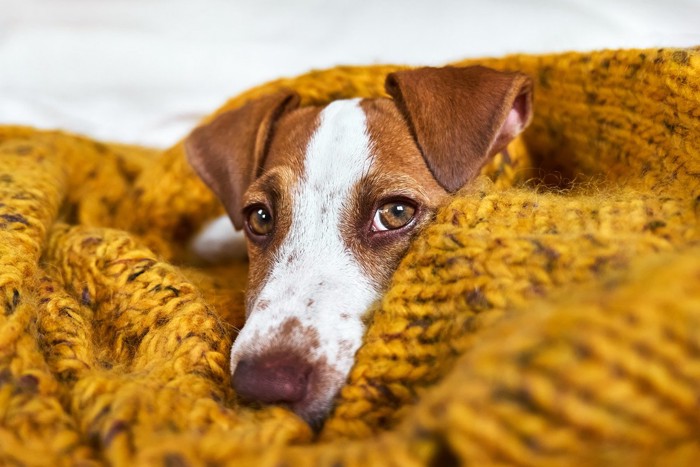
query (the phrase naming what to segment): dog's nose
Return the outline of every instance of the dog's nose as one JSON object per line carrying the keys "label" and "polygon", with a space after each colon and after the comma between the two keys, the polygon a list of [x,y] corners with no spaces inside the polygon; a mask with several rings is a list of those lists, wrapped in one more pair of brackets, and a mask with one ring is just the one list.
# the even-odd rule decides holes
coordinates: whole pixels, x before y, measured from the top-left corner
{"label": "dog's nose", "polygon": [[301,401],[306,395],[311,367],[305,360],[293,355],[274,355],[241,360],[237,365],[232,378],[232,385],[238,395],[244,399],[268,404],[275,403],[292,403]]}

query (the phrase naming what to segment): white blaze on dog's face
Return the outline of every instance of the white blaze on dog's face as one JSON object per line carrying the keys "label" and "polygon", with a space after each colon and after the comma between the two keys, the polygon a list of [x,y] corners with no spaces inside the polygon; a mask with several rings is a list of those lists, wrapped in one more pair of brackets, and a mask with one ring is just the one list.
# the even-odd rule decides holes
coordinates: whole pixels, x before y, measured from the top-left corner
{"label": "white blaze on dog's face", "polygon": [[[457,69],[427,69],[396,73],[386,87],[397,101],[385,98],[335,101],[326,106],[295,109],[294,95],[282,94],[263,99],[221,117],[195,131],[188,141],[188,155],[193,166],[224,202],[235,225],[247,231],[250,265],[246,323],[233,344],[231,355],[232,382],[239,395],[248,400],[286,405],[312,424],[318,424],[327,415],[352,366],[364,332],[363,316],[381,294],[415,234],[429,222],[438,204],[474,176],[489,157],[523,129],[530,119],[529,81],[521,75],[500,73],[480,68],[467,73],[467,88],[488,77],[502,80],[496,96],[474,101],[474,89],[462,97],[431,98],[430,93],[451,92]],[[445,113],[467,128],[457,131],[444,123]],[[443,143],[443,138],[464,139],[462,153],[454,152],[455,142]],[[477,106],[468,117],[459,117],[466,110],[450,108],[456,105]],[[492,111],[483,116],[484,101]],[[420,82],[430,83],[427,90]],[[485,140],[476,143],[469,138]]]}

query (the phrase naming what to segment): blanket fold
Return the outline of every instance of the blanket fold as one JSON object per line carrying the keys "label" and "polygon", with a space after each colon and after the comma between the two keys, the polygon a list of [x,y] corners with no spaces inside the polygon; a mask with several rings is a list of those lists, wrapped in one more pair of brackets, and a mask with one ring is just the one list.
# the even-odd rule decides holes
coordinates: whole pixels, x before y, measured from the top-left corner
{"label": "blanket fold", "polygon": [[[412,465],[465,463],[538,465],[605,464],[690,464],[699,462],[700,338],[700,249],[698,233],[700,206],[700,49],[660,49],[515,56],[458,62],[526,72],[535,80],[535,117],[529,129],[437,214],[435,221],[418,236],[373,312],[362,348],[335,408],[319,434],[292,413],[280,407],[257,408],[238,404],[229,383],[228,350],[244,320],[243,297],[247,267],[243,260],[215,268],[199,265],[188,255],[187,242],[206,221],[223,212],[221,206],[186,163],[181,142],[164,151],[94,141],[77,136],[22,127],[0,127],[0,465]],[[304,106],[349,97],[383,95],[384,76],[402,66],[337,67],[265,84],[232,99],[214,114],[242,105],[246,100],[285,88],[297,90]]]}

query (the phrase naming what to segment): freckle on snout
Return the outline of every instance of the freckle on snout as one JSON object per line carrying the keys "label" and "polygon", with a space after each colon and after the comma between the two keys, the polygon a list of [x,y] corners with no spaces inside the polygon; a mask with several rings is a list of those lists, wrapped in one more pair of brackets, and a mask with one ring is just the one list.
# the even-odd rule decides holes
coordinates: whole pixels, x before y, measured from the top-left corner
{"label": "freckle on snout", "polygon": [[257,309],[261,311],[262,311],[268,308],[270,302],[267,300],[260,300],[257,305]]}
{"label": "freckle on snout", "polygon": [[285,320],[280,327],[273,343],[272,347],[282,348],[291,341],[295,340],[302,343],[301,347],[307,349],[318,349],[320,346],[320,337],[318,331],[312,326],[304,326],[298,318],[294,317],[290,317]]}
{"label": "freckle on snout", "polygon": [[286,260],[287,264],[291,264],[296,261],[297,261],[299,255],[297,251],[298,250],[294,250],[288,255]]}
{"label": "freckle on snout", "polygon": [[339,344],[339,347],[340,353],[344,354],[348,354],[352,351],[353,345],[352,341],[346,340],[341,340]]}
{"label": "freckle on snout", "polygon": [[311,307],[316,302],[312,299],[308,299],[306,305],[307,307]]}

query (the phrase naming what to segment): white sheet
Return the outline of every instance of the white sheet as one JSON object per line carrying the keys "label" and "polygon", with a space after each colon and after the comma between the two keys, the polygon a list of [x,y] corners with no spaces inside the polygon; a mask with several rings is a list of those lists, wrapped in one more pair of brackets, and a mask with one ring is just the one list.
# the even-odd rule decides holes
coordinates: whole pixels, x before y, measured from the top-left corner
{"label": "white sheet", "polygon": [[397,0],[269,0],[247,1],[201,0],[0,0],[0,123],[21,123],[46,128],[61,128],[108,140],[167,147],[188,132],[201,116],[213,110],[227,98],[249,87],[272,78],[340,64],[388,63],[437,64],[464,57],[500,55],[513,52],[541,52],[626,47],[684,46],[700,44],[700,0],[558,0],[425,1]]}

